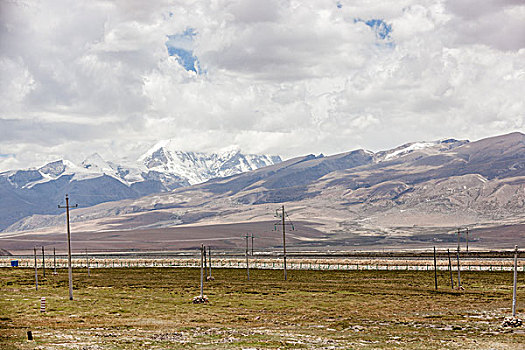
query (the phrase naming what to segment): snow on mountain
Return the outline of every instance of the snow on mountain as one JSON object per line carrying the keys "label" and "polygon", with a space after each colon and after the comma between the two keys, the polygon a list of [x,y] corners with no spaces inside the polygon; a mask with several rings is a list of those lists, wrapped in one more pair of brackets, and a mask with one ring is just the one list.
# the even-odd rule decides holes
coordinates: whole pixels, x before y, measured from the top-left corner
{"label": "snow on mountain", "polygon": [[86,158],[82,163],[82,168],[95,172],[109,174],[116,174],[116,170],[97,153],[95,153]]}
{"label": "snow on mountain", "polygon": [[58,160],[37,168],[8,171],[0,173],[0,192],[5,203],[0,203],[0,230],[27,216],[35,214],[58,214],[58,210],[56,204],[63,200],[63,196],[67,193],[84,207],[110,201],[142,197],[150,194],[164,192],[202,182],[213,178],[232,175],[280,162],[280,156],[244,155],[236,148],[230,148],[217,153],[184,152],[176,149],[176,145],[170,140],[160,142],[136,161],[126,165],[117,164],[103,159],[99,154],[95,153],[86,158],[80,165],[66,160]]}
{"label": "snow on mountain", "polygon": [[187,152],[183,152],[179,150],[175,142],[171,140],[165,140],[159,142],[138,159],[139,161],[147,170],[174,174],[186,179],[191,185],[201,183],[213,178],[229,176],[271,165],[281,162],[281,158],[277,156],[242,154],[238,148],[232,147],[222,150],[217,153]]}
{"label": "snow on mountain", "polygon": [[470,142],[467,140],[443,139],[444,140],[432,141],[425,141],[409,143],[390,150],[379,152],[376,155],[376,161],[380,162],[385,161],[390,161],[406,155],[417,151],[422,152],[428,155],[435,154],[455,148]]}
{"label": "snow on mountain", "polygon": [[432,142],[417,142],[412,144],[411,144],[401,149],[396,150],[391,153],[387,154],[384,158],[385,161],[393,159],[398,157],[398,156],[413,152],[413,151],[428,148],[436,145],[436,143]]}
{"label": "snow on mountain", "polygon": [[67,160],[60,160],[49,163],[39,168],[6,172],[0,175],[6,176],[12,185],[18,188],[31,188],[36,185],[55,180],[64,175],[71,175],[70,181],[80,181],[98,178],[105,175],[111,177],[128,186],[141,182],[152,181],[159,181],[167,185],[165,190],[192,184],[201,183],[213,178],[229,176],[271,165],[281,162],[281,158],[277,156],[242,154],[238,148],[231,148],[225,149],[218,153],[184,152],[176,149],[172,141],[168,140],[160,142],[139,158],[135,165],[125,166],[106,161],[97,153],[90,155],[79,165]]}

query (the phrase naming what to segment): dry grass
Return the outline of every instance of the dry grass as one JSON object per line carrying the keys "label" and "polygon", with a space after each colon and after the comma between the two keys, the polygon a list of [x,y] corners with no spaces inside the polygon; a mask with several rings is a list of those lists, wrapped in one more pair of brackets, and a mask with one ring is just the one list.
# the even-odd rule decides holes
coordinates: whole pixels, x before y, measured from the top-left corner
{"label": "dry grass", "polygon": [[[238,269],[217,269],[213,271],[215,280],[205,284],[205,294],[211,299],[209,304],[194,305],[189,302],[199,293],[199,270],[182,268],[92,269],[90,278],[84,270],[75,270],[74,302],[68,300],[67,271],[61,269],[56,277],[49,271],[46,281],[41,281],[38,292],[34,287],[34,269],[0,269],[0,349],[173,349],[308,348],[375,349],[379,348],[432,349],[455,348],[517,348],[525,339],[523,329],[508,330],[500,327],[503,317],[510,314],[512,290],[512,272],[470,272],[461,274],[465,292],[450,291],[448,273],[439,272],[440,290],[434,291],[433,272],[399,271],[289,271],[289,282],[282,281],[282,271],[251,270],[251,281],[246,281],[245,271]],[[40,296],[47,297],[47,313],[40,313]],[[26,342],[26,330],[32,330],[36,341]],[[519,287],[519,300],[525,302],[525,288]],[[525,280],[521,273],[519,285],[523,287]]]}

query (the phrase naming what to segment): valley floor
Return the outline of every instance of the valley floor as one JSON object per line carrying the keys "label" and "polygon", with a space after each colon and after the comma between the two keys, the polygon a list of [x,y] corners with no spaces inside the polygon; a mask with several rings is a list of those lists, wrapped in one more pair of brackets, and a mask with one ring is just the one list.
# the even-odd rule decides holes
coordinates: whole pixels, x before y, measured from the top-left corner
{"label": "valley floor", "polygon": [[[56,276],[49,271],[44,280],[41,275],[37,292],[34,285],[34,269],[1,268],[0,273],[0,349],[269,349],[387,349],[392,348],[415,349],[515,349],[525,342],[525,327],[509,328],[501,326],[505,316],[511,316],[512,272],[464,272],[461,277],[465,291],[451,290],[447,271],[438,271],[439,290],[434,290],[434,271],[288,271],[288,281],[283,281],[283,272],[278,270],[251,270],[250,281],[246,280],[246,271],[241,269],[217,269],[213,271],[214,280],[205,283],[204,291],[210,302],[206,304],[192,304],[191,299],[199,294],[200,269],[191,268],[137,268],[91,269],[89,276],[85,269],[74,269],[74,301],[68,299],[67,270],[61,268]],[[518,314],[523,317],[525,301],[525,276],[520,272],[518,280]],[[40,312],[40,297],[46,297],[47,307],[45,314]],[[35,340],[27,341],[26,333],[31,330]]]}

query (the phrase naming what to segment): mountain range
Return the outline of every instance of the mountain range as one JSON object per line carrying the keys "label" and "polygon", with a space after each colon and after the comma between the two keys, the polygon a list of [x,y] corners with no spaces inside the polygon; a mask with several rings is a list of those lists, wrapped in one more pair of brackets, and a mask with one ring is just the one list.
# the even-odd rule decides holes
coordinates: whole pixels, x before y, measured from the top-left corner
{"label": "mountain range", "polygon": [[[274,211],[283,205],[298,231],[290,231],[290,247],[396,247],[400,248],[424,246],[431,244],[451,244],[457,239],[454,233],[457,228],[471,227],[471,246],[496,247],[525,243],[521,228],[525,221],[525,134],[517,132],[471,142],[452,139],[409,143],[387,151],[376,152],[357,150],[330,156],[308,155],[291,159],[254,170],[142,197],[100,204],[72,211],[72,220],[80,236],[104,241],[109,239],[121,248],[144,247],[162,249],[199,246],[196,239],[214,239],[214,244],[226,247],[241,246],[243,241],[234,237],[249,230],[259,232],[261,246],[279,246],[279,235],[273,231]],[[62,235],[64,216],[34,214],[14,223],[7,231],[37,230],[40,234]],[[25,237],[37,237],[26,232]]]}
{"label": "mountain range", "polygon": [[130,165],[123,165],[106,161],[98,154],[92,154],[79,165],[67,160],[58,160],[47,164],[39,168],[9,171],[0,173],[0,226],[1,230],[27,216],[38,214],[59,214],[57,204],[62,202],[66,193],[82,207],[86,207],[110,201],[141,197],[149,194],[170,191],[177,188],[203,182],[216,177],[230,176],[281,162],[280,156],[242,154],[237,148],[230,148],[218,153],[184,152],[177,149],[173,141],[167,140],[158,143],[145,153],[135,162]]}

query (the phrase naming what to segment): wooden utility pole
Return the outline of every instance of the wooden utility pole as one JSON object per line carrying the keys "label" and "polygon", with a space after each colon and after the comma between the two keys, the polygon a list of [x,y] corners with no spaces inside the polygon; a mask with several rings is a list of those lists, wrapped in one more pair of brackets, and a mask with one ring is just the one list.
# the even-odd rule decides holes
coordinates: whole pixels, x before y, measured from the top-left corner
{"label": "wooden utility pole", "polygon": [[516,301],[517,295],[517,275],[518,255],[518,247],[516,244],[515,248],[514,261],[513,290],[512,312],[512,316],[516,318],[516,305],[517,299]]}
{"label": "wooden utility pole", "polygon": [[451,261],[450,252],[448,248],[447,250],[449,265],[449,269],[451,285],[451,288],[454,289],[453,273],[452,272]]}
{"label": "wooden utility pole", "polygon": [[247,278],[248,282],[250,280],[249,269],[249,257],[248,259],[249,246],[248,239],[249,237],[247,233],[245,237],[246,241],[246,248],[245,252],[246,266]]}
{"label": "wooden utility pole", "polygon": [[436,249],[434,245],[434,264],[435,280],[435,287],[436,291],[438,289],[437,272],[437,266],[436,253]]}
{"label": "wooden utility pole", "polygon": [[34,247],[34,260],[35,278],[35,287],[37,291],[38,289],[38,277],[37,260],[36,251],[36,247]]}
{"label": "wooden utility pole", "polygon": [[201,244],[201,255],[200,274],[200,297],[203,298],[203,275],[204,275],[203,271],[204,261],[203,263],[204,253],[204,246],[205,245]]}
{"label": "wooden utility pole", "polygon": [[254,253],[254,236],[255,235],[251,234],[251,254],[253,257]]}
{"label": "wooden utility pole", "polygon": [[43,278],[45,278],[45,255],[44,246],[41,247],[42,251],[42,262],[43,274]]}
{"label": "wooden utility pole", "polygon": [[72,270],[71,247],[71,242],[70,223],[70,219],[69,212],[70,208],[75,208],[78,207],[78,204],[73,205],[75,206],[70,207],[68,195],[66,194],[65,198],[66,204],[67,205],[63,206],[58,205],[58,208],[62,208],[66,209],[67,232],[68,246],[68,269],[69,291],[69,299],[73,301],[73,293],[72,274]]}

